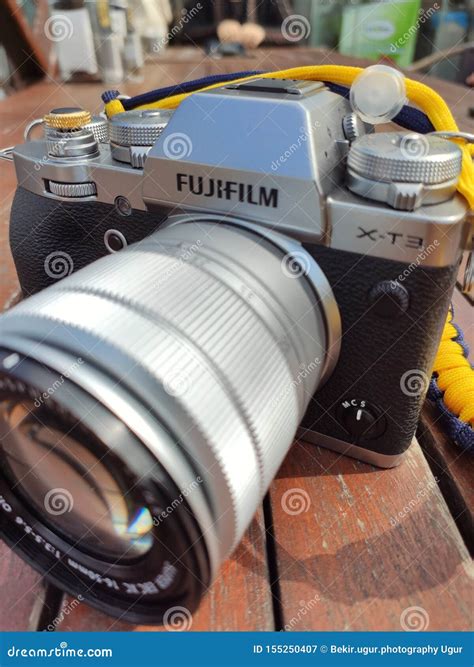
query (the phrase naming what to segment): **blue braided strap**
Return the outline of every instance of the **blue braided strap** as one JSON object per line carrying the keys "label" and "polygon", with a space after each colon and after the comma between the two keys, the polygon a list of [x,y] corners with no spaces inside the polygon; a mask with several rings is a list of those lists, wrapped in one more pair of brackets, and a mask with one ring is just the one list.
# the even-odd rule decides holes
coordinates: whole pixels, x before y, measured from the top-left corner
{"label": "blue braided strap", "polygon": [[474,429],[468,424],[462,421],[452,413],[448,409],[444,403],[443,398],[443,393],[438,387],[435,376],[430,381],[427,398],[435,403],[440,413],[442,422],[448,436],[453,440],[464,450],[474,455]]}
{"label": "blue braided strap", "polygon": [[262,73],[259,71],[245,71],[233,73],[211,75],[187,82],[183,82],[175,85],[153,90],[121,101],[125,110],[129,110],[139,106],[149,104],[174,95],[192,92],[204,87],[220,83],[224,83],[249,76],[255,76]]}
{"label": "blue braided strap", "polygon": [[110,91],[105,91],[101,96],[102,101],[106,104],[114,99],[116,99],[120,94],[121,93],[117,90],[108,90]]}

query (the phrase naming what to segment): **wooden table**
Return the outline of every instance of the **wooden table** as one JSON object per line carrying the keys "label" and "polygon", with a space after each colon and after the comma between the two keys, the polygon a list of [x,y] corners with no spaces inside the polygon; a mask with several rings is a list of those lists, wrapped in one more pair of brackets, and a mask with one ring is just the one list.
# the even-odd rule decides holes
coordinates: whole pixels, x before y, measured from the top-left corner
{"label": "wooden table", "polygon": [[[429,630],[468,630],[473,618],[472,564],[470,554],[473,550],[472,510],[474,506],[473,461],[447,440],[431,407],[426,407],[418,436],[399,468],[381,470],[306,443],[295,443],[241,545],[224,567],[193,620],[192,630],[401,630],[403,618],[418,617]],[[53,623],[59,630],[130,630],[135,628],[65,598],[1,544],[0,549],[0,630],[42,629]],[[161,59],[145,65],[143,81],[131,81],[119,87],[127,95],[216,72],[250,69],[277,69],[306,64],[355,64],[347,58],[317,49],[263,50],[248,58],[209,59],[194,49],[169,50]],[[101,84],[62,85],[53,81],[45,81],[19,93],[0,104],[0,146],[21,142],[24,124],[57,106],[83,106],[99,112]],[[8,218],[16,183],[12,166],[0,161],[0,303],[4,303],[18,287],[8,247]],[[474,120],[466,116],[474,94],[468,88],[424,77],[446,98],[462,130],[474,132]],[[454,297],[458,321],[473,344],[472,310],[466,298],[457,292]],[[304,498],[304,512],[287,515],[282,500],[292,493]]]}

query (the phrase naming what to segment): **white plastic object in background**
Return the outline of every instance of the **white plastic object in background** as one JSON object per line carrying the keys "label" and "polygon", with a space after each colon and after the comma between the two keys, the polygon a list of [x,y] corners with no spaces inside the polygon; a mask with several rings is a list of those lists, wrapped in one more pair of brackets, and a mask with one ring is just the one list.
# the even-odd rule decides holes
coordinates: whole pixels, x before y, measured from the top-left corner
{"label": "white plastic object in background", "polygon": [[95,76],[99,70],[94,45],[94,39],[88,10],[84,7],[80,9],[51,11],[51,17],[45,25],[46,35],[53,41],[57,54],[60,72],[63,79],[69,79],[74,72],[87,73]]}
{"label": "white plastic object in background", "polygon": [[383,65],[374,65],[365,69],[355,79],[350,90],[350,101],[354,112],[365,122],[372,124],[378,124],[390,121],[398,114],[407,100],[404,74],[391,67]]}
{"label": "white plastic object in background", "polygon": [[136,30],[140,35],[144,42],[146,51],[156,53],[167,47],[171,36],[169,29],[173,16],[169,0],[134,0],[132,5],[133,11],[134,25]]}
{"label": "white plastic object in background", "polygon": [[112,4],[110,7],[110,18],[111,28],[114,33],[118,36],[120,43],[120,48],[123,49],[125,45],[125,41],[127,34],[127,15],[126,10],[120,7],[114,7]]}
{"label": "white plastic object in background", "polygon": [[124,59],[126,67],[129,71],[138,70],[144,65],[144,55],[140,35],[135,32],[128,33],[125,38],[124,53]]}

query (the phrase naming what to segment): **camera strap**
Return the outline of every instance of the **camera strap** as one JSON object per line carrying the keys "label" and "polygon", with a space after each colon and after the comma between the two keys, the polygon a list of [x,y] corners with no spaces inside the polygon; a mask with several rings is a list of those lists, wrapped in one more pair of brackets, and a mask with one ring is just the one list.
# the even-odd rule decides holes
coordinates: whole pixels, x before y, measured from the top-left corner
{"label": "camera strap", "polygon": [[434,402],[437,406],[449,437],[455,441],[462,448],[474,454],[474,371],[468,359],[469,350],[466,344],[460,327],[453,322],[453,309],[451,308],[448,314],[433,367],[433,373],[428,392],[428,398]]}

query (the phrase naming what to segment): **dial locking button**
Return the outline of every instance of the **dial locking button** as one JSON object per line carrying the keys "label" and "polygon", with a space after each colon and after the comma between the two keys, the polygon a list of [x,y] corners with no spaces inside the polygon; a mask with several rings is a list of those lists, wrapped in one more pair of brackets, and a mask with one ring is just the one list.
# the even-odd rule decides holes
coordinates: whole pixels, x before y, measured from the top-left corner
{"label": "dial locking button", "polygon": [[44,117],[45,133],[48,155],[51,159],[76,158],[90,158],[98,156],[99,149],[96,137],[98,122],[92,119],[90,112],[77,108],[66,107],[54,109]]}
{"label": "dial locking button", "polygon": [[44,116],[44,122],[47,127],[53,128],[59,130],[77,130],[91,123],[92,119],[90,112],[79,108],[71,107],[53,109],[53,110]]}
{"label": "dial locking button", "polygon": [[380,409],[364,400],[358,399],[349,399],[341,402],[337,410],[337,418],[343,427],[352,437],[357,442],[365,440],[373,439],[382,435],[386,427],[386,421]]}

